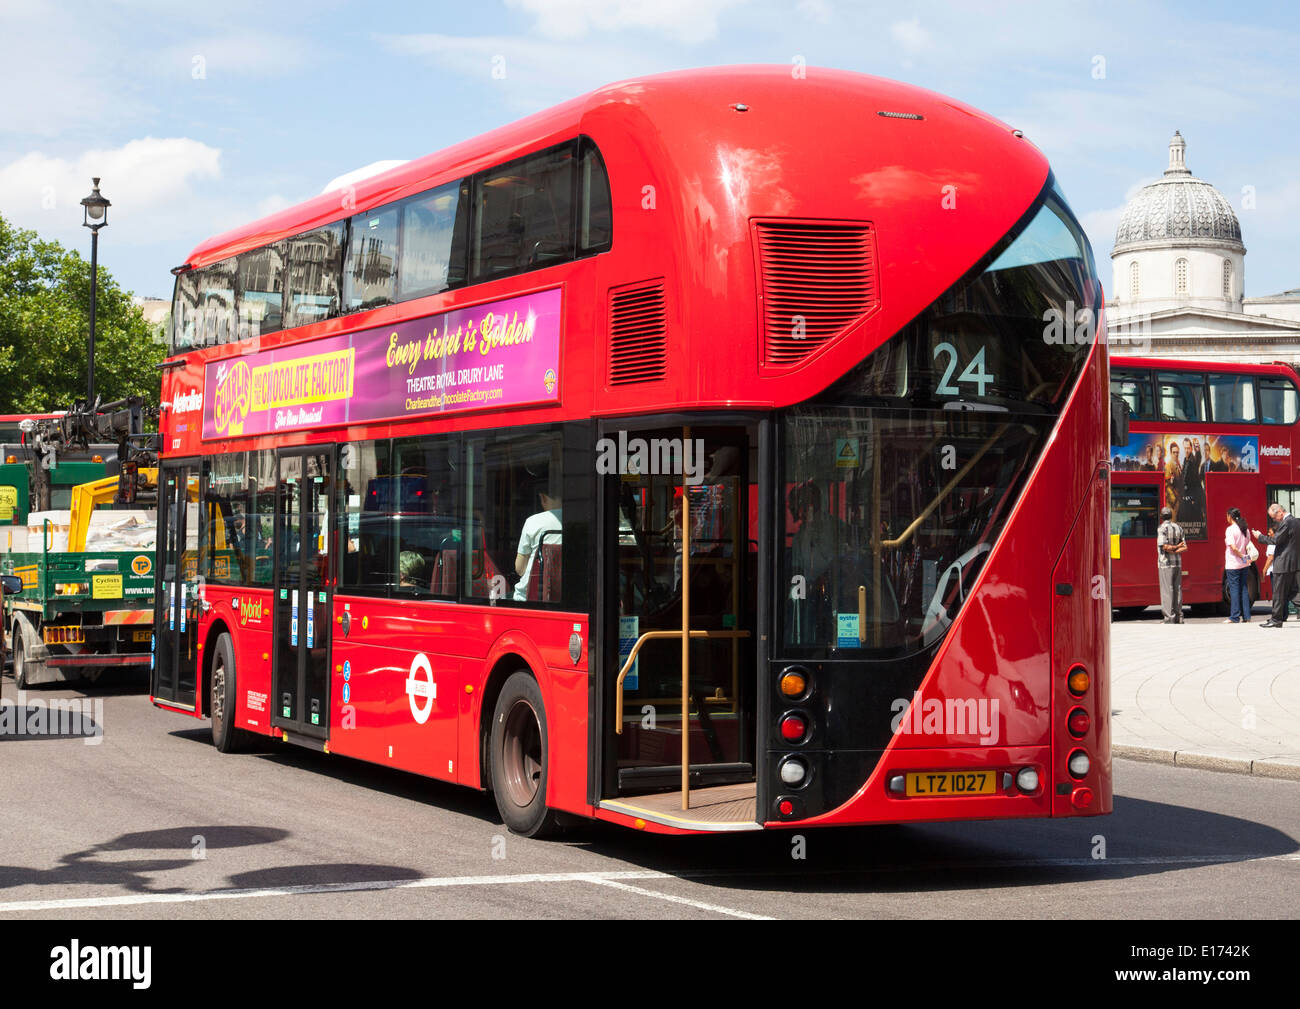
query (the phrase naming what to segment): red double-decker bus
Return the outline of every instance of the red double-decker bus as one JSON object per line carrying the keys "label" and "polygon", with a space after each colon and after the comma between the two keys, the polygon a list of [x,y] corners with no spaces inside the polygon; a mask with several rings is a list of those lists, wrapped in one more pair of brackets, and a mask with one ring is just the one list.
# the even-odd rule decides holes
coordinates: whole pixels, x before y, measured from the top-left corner
{"label": "red double-decker bus", "polygon": [[582,816],[670,834],[802,825],[1093,814],[1109,812],[1107,363],[1105,345],[1073,336],[1094,329],[1103,301],[1088,243],[1041,154],[1017,130],[934,93],[851,73],[776,67],[682,72],[617,84],[200,244],[177,271],[172,355],[164,366],[154,704],[209,719],[221,751],[257,734],[491,791],[512,830],[538,836]]}
{"label": "red double-decker bus", "polygon": [[[1299,429],[1300,394],[1295,371],[1290,365],[1183,361],[1113,356],[1110,392],[1128,405],[1130,427],[1125,445],[1112,445],[1111,535],[1114,606],[1133,615],[1160,602],[1155,540],[1161,508],[1170,507],[1186,536],[1189,547],[1182,555],[1182,597],[1185,604],[1226,609],[1228,599],[1224,566],[1226,513],[1235,506],[1252,529],[1268,530],[1268,505],[1279,502],[1291,513],[1300,505]],[[1250,599],[1272,598],[1266,550],[1261,544],[1259,560],[1248,573]]]}

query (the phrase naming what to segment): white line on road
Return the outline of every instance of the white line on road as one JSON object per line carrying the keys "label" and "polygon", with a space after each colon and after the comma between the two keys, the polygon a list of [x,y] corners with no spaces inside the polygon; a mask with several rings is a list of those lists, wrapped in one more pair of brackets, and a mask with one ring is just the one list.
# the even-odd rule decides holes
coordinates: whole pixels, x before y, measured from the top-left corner
{"label": "white line on road", "polygon": [[1243,864],[1274,861],[1300,862],[1300,852],[1277,855],[1204,855],[1089,858],[1026,859],[868,865],[847,869],[841,868],[805,871],[714,871],[671,873],[647,870],[631,871],[511,874],[291,885],[272,887],[17,901],[0,903],[0,913],[103,908],[157,904],[199,903],[208,901],[406,889],[442,888],[541,883],[590,883],[612,887],[739,918],[764,919],[761,915],[623,884],[627,881],[744,878],[795,878],[831,874],[840,876],[914,872],[941,869],[996,871],[1010,869],[1151,866],[1186,866]]}
{"label": "white line on road", "polygon": [[[218,900],[249,899],[303,895],[408,889],[462,887],[543,883],[596,883],[615,886],[622,880],[675,879],[671,873],[641,871],[546,873],[449,877],[431,877],[402,880],[383,880],[342,883],[307,884],[260,888],[228,889],[175,893],[137,894],[114,896],[18,901],[0,903],[0,913],[10,912],[102,908],[159,904],[195,903]],[[635,888],[641,892],[665,899],[739,917],[755,917],[742,912]]]}
{"label": "white line on road", "polygon": [[604,886],[689,906],[702,910],[750,920],[775,920],[770,917],[695,900],[631,885],[607,878],[589,880]]}

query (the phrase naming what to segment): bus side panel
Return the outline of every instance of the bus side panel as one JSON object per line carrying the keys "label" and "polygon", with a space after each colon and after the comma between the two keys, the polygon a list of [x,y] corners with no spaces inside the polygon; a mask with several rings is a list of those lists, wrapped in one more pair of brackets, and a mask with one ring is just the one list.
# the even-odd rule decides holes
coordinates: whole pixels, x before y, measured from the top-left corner
{"label": "bus side panel", "polygon": [[[454,654],[455,608],[437,604],[335,597],[332,629],[330,751],[444,780],[456,780],[457,736],[457,700],[462,684],[461,656]],[[345,613],[350,621],[347,634],[342,630]]]}
{"label": "bus side panel", "polygon": [[[225,624],[231,636],[235,654],[236,671],[235,726],[268,736],[274,732],[270,723],[271,714],[272,594],[269,589],[207,586],[205,591],[212,608],[209,615]],[[215,639],[206,646],[215,649]]]}
{"label": "bus side panel", "polygon": [[[553,808],[591,816],[591,807],[587,801],[588,712],[587,617],[581,614],[482,609],[485,637],[491,638],[493,630],[499,632],[483,663],[470,722],[462,737],[473,741],[475,765],[478,757],[477,740],[485,725],[488,732],[493,712],[482,709],[484,689],[489,673],[511,655],[518,656],[538,681],[547,715],[547,731],[550,751],[547,774],[547,805]],[[570,640],[576,634],[579,638],[579,653],[576,662],[570,654]],[[469,756],[462,748],[462,762]]]}

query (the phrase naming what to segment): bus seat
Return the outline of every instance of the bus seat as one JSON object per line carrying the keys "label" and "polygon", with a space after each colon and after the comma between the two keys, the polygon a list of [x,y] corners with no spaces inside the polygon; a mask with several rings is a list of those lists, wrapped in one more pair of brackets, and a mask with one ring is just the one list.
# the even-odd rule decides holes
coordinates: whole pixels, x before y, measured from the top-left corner
{"label": "bus seat", "polygon": [[440,550],[436,561],[430,587],[435,594],[458,596],[458,550],[454,548],[449,548]]}
{"label": "bus seat", "polygon": [[558,543],[543,543],[539,548],[535,564],[537,570],[534,577],[530,577],[528,596],[530,600],[551,602],[560,600],[561,592],[561,567],[562,545]]}

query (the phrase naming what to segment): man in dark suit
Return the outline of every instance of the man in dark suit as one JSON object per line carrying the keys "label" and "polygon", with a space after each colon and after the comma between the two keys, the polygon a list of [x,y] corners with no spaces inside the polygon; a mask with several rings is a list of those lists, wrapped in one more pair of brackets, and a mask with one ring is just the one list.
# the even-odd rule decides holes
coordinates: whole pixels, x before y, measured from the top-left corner
{"label": "man in dark suit", "polygon": [[1273,536],[1265,535],[1256,530],[1252,531],[1259,541],[1275,547],[1273,564],[1271,570],[1273,574],[1273,595],[1271,617],[1261,627],[1281,627],[1287,618],[1287,603],[1296,592],[1297,575],[1300,570],[1300,526],[1294,516],[1289,515],[1280,504],[1272,504],[1267,511],[1274,524]]}

